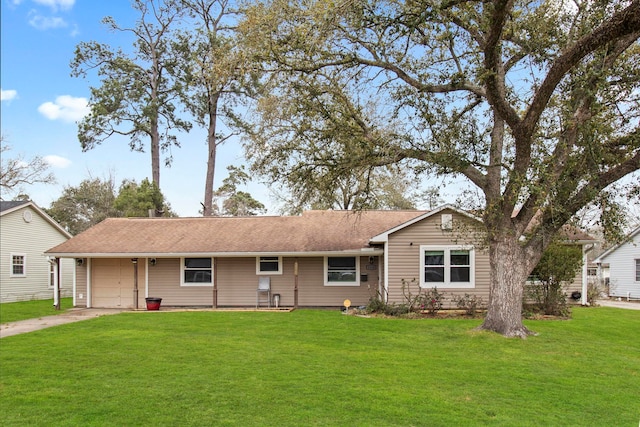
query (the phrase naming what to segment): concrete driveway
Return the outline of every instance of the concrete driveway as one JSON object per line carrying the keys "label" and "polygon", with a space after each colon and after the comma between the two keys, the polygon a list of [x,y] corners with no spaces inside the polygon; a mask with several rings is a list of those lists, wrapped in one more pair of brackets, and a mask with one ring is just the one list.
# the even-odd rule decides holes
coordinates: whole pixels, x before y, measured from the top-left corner
{"label": "concrete driveway", "polygon": [[640,301],[628,301],[620,300],[622,301],[612,300],[597,300],[597,304],[604,307],[610,307],[627,309],[636,310],[640,310]]}
{"label": "concrete driveway", "polygon": [[62,314],[54,315],[8,323],[0,324],[0,338],[4,338],[10,336],[42,329],[58,325],[85,320],[106,315],[117,314],[126,310],[118,309],[96,309],[74,308]]}

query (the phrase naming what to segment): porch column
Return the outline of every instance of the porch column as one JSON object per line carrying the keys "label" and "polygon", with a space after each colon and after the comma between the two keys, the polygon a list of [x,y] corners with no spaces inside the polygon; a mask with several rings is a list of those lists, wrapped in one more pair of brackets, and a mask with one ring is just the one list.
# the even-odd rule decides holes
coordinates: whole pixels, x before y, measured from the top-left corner
{"label": "porch column", "polygon": [[131,260],[133,264],[134,270],[134,287],[133,291],[134,299],[134,309],[138,310],[138,258],[132,258]]}
{"label": "porch column", "polygon": [[298,283],[299,285],[298,279],[299,281],[298,274],[298,262],[297,257],[294,263],[294,308],[297,309],[298,307]]}
{"label": "porch column", "polygon": [[214,257],[213,262],[213,297],[212,306],[214,309],[217,308],[218,293],[217,280],[217,257]]}

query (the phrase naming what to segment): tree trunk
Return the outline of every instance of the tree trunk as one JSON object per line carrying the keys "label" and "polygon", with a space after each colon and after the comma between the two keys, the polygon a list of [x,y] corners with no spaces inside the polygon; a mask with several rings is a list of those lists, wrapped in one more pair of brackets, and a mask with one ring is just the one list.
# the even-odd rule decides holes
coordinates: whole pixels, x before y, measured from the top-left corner
{"label": "tree trunk", "polygon": [[522,322],[522,307],[523,287],[528,275],[525,253],[520,246],[516,238],[512,237],[504,237],[490,240],[489,249],[491,270],[490,283],[490,294],[487,314],[483,323],[478,329],[494,331],[507,337],[517,337],[524,338],[535,333],[525,327]]}
{"label": "tree trunk", "polygon": [[211,99],[209,107],[210,109],[209,118],[208,135],[207,139],[208,145],[208,153],[207,168],[205,184],[203,210],[203,216],[208,216],[212,215],[212,209],[215,171],[217,146],[216,133],[217,115],[218,97],[217,95]]}
{"label": "tree trunk", "polygon": [[151,131],[151,144],[150,151],[151,155],[152,177],[152,182],[160,189],[160,138],[157,123],[154,125],[152,122]]}

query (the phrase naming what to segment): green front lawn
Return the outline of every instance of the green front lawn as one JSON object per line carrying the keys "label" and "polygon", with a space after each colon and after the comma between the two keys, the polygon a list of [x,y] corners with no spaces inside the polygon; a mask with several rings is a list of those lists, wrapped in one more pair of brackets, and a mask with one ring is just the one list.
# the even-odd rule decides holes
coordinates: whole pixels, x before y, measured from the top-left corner
{"label": "green front lawn", "polygon": [[526,325],[540,334],[527,340],[507,339],[492,333],[474,331],[480,320],[444,319],[415,320],[363,318],[343,315],[336,311],[300,310],[291,313],[247,312],[145,312],[112,315],[1,339],[0,344],[0,424],[59,426],[145,425],[338,426],[466,426],[470,425],[547,426],[637,425],[640,417],[640,311],[600,308],[577,308],[571,321],[527,321]]}
{"label": "green front lawn", "polygon": [[60,314],[65,312],[69,309],[73,307],[73,298],[61,298],[61,310],[55,310],[53,303],[53,299],[43,300],[36,300],[20,302],[6,303],[0,303],[0,323],[6,323],[35,318],[52,315]]}

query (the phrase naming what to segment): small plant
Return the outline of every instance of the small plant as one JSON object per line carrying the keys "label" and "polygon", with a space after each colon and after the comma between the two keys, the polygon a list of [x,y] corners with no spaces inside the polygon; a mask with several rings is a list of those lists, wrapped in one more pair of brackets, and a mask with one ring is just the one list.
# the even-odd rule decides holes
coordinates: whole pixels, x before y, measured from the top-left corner
{"label": "small plant", "polygon": [[422,310],[426,310],[429,314],[434,315],[443,308],[443,303],[445,295],[444,293],[440,293],[437,289],[437,287],[435,287],[418,296],[418,302]]}
{"label": "small plant", "polygon": [[[405,279],[401,279],[402,286],[402,290],[404,301],[403,305],[407,307],[407,312],[414,312],[419,310],[421,305],[422,292],[422,288],[417,284],[417,279],[413,278],[410,282]],[[418,293],[414,296],[411,291],[412,288],[418,288]]]}
{"label": "small plant", "polygon": [[595,281],[596,282],[589,282],[587,288],[587,301],[590,306],[594,307],[598,306],[597,299],[601,297],[602,289],[599,282]]}
{"label": "small plant", "polygon": [[458,308],[465,310],[466,315],[475,316],[478,309],[482,307],[483,303],[483,298],[475,295],[471,295],[465,292],[464,296],[452,295],[452,301],[456,304]]}

